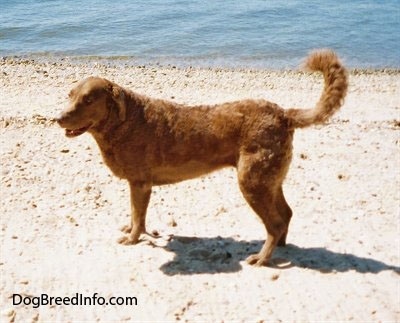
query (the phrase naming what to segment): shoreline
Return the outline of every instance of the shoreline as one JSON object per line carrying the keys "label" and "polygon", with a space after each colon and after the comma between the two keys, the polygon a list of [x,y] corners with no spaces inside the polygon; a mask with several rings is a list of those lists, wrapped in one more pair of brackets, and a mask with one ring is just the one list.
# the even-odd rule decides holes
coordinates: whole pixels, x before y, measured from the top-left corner
{"label": "shoreline", "polygon": [[[49,64],[57,64],[61,65],[65,64],[90,66],[91,65],[100,65],[108,67],[120,68],[129,67],[137,67],[158,68],[209,70],[240,71],[259,71],[280,73],[278,72],[302,72],[302,59],[297,65],[295,64],[288,67],[264,67],[259,64],[240,65],[239,61],[236,67],[234,63],[226,66],[216,64],[206,63],[210,60],[202,60],[200,59],[192,61],[183,59],[179,60],[172,58],[172,62],[168,62],[168,59],[162,59],[158,61],[154,59],[139,58],[131,56],[93,56],[89,55],[81,56],[73,56],[30,54],[25,55],[0,55],[0,63],[7,64],[15,63],[17,64],[32,63],[44,65]],[[377,73],[400,74],[400,66],[395,67],[391,66],[371,67],[365,67],[349,66],[348,70],[350,74],[371,73]]]}

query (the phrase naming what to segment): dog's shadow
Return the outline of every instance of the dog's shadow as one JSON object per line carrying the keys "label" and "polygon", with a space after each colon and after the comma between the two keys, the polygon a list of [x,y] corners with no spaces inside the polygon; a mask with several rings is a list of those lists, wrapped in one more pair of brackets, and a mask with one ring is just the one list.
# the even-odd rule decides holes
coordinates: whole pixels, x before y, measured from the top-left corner
{"label": "dog's shadow", "polygon": [[[220,237],[210,238],[206,238],[174,236],[164,248],[168,251],[175,253],[174,259],[164,264],[160,268],[165,274],[170,276],[177,275],[187,275],[211,273],[231,273],[240,271],[242,268],[241,261],[245,260],[248,255],[259,251],[263,243],[261,240],[246,242],[248,241],[237,241],[231,238],[224,238]],[[284,259],[288,263],[284,266],[277,265],[278,268],[283,268],[298,267],[316,270],[322,273],[341,272],[345,272],[353,270],[360,273],[378,273],[385,270],[393,271],[400,274],[400,267],[389,265],[383,262],[368,258],[359,257],[352,254],[346,254],[330,251],[324,248],[301,248],[291,244],[284,247],[279,247],[275,250],[272,258],[277,264]]]}

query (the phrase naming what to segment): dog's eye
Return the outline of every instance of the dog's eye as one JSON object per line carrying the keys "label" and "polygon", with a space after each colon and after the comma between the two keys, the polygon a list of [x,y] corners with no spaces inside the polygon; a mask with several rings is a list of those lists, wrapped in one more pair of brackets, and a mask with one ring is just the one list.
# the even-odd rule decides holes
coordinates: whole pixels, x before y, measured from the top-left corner
{"label": "dog's eye", "polygon": [[91,97],[87,96],[86,95],[83,99],[83,102],[86,104],[91,104],[93,101]]}

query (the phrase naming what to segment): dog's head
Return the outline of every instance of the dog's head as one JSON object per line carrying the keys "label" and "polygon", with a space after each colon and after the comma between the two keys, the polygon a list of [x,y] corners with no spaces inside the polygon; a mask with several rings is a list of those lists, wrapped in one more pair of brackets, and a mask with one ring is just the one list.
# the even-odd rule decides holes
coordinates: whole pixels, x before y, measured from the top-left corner
{"label": "dog's head", "polygon": [[98,128],[101,124],[105,123],[113,111],[118,117],[121,122],[125,121],[126,115],[126,109],[125,94],[123,89],[114,83],[102,78],[94,77],[89,77],[81,82],[69,92],[69,106],[62,112],[57,121],[62,128],[66,129],[66,137],[76,137],[92,129]]}

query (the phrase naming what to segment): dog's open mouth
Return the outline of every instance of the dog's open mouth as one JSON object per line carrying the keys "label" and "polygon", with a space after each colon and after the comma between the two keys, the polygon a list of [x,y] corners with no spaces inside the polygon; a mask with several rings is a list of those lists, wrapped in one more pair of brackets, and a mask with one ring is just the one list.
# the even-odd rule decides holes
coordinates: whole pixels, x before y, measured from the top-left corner
{"label": "dog's open mouth", "polygon": [[84,133],[88,130],[90,129],[91,125],[90,123],[89,125],[81,128],[72,130],[73,129],[66,129],[65,131],[65,135],[68,137],[75,137],[80,135]]}

